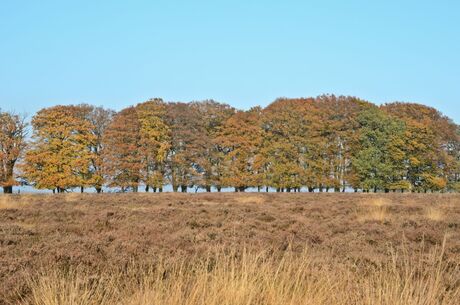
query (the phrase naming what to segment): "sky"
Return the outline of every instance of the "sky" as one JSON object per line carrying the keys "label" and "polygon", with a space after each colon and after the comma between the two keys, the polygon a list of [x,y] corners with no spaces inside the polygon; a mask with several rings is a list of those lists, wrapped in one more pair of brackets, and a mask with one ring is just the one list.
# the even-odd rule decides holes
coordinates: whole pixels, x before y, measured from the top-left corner
{"label": "sky", "polygon": [[212,99],[243,109],[257,105],[266,106],[278,97],[308,97],[326,93],[357,96],[378,104],[396,101],[415,102],[435,107],[460,125],[460,1],[389,0],[385,1],[288,1],[252,1],[248,0],[218,1],[128,1],[104,0],[30,1],[0,0],[0,108],[30,115],[42,108],[58,104],[90,103],[118,110],[154,97],[160,97],[167,101],[186,101]]}

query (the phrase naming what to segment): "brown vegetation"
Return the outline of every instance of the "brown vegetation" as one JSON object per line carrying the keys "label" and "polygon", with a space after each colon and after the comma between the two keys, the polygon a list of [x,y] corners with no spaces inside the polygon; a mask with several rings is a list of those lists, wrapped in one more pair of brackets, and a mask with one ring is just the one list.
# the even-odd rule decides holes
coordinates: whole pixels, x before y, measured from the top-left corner
{"label": "brown vegetation", "polygon": [[109,195],[71,194],[0,197],[0,304],[20,303],[28,304],[269,304],[458,304],[460,300],[460,196],[456,194],[387,194],[383,195],[361,194],[164,194],[117,194]]}

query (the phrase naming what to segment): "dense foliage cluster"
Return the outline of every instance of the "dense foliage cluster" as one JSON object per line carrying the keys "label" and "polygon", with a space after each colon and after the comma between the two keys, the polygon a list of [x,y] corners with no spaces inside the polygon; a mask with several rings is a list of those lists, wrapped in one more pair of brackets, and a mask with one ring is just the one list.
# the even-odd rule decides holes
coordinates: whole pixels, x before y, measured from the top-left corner
{"label": "dense foliage cluster", "polygon": [[12,193],[13,187],[17,183],[14,177],[14,168],[25,147],[25,140],[27,133],[27,123],[25,122],[25,118],[13,113],[2,112],[0,109],[0,186],[3,187],[5,193]]}
{"label": "dense foliage cluster", "polygon": [[167,103],[160,99],[153,99],[117,112],[88,105],[56,106],[40,110],[32,119],[32,139],[25,150],[24,144],[26,125],[21,117],[7,113],[1,113],[0,154],[0,182],[9,192],[14,184],[13,167],[19,157],[19,152],[24,151],[19,177],[39,189],[48,189],[60,192],[77,187],[82,189],[92,187],[100,193],[104,186],[136,191],[142,186],[147,190],[162,191],[164,185],[171,184],[174,191],[186,192],[189,187],[219,190],[232,186],[237,192],[252,187],[259,190],[272,188],[278,191],[344,191],[348,188],[365,191],[455,191],[460,189],[460,127],[435,109],[418,104],[394,103],[378,106],[354,97],[324,95],[316,98],[278,99],[265,108],[255,107],[245,112],[211,100],[187,103]]}

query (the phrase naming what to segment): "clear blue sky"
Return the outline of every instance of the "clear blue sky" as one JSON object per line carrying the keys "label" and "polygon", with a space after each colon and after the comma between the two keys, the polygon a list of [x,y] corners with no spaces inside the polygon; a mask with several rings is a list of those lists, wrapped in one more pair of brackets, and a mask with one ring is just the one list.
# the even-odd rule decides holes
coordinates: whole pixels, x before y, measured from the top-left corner
{"label": "clear blue sky", "polygon": [[154,97],[161,97],[168,101],[187,101],[211,98],[245,109],[255,105],[266,105],[279,96],[296,97],[329,93],[355,95],[376,103],[396,101],[411,101],[433,106],[460,123],[460,1],[249,1],[75,1],[32,1],[0,0],[0,108],[31,114],[44,106],[84,102],[118,109]]}

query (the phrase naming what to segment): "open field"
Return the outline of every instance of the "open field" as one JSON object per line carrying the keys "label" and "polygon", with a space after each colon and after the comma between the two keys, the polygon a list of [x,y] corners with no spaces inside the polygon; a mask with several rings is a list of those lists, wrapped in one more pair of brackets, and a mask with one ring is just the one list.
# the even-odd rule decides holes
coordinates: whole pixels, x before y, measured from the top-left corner
{"label": "open field", "polygon": [[351,304],[401,305],[420,304],[460,304],[460,194],[261,194],[254,193],[242,194],[85,194],[0,196],[0,304],[175,304]]}

